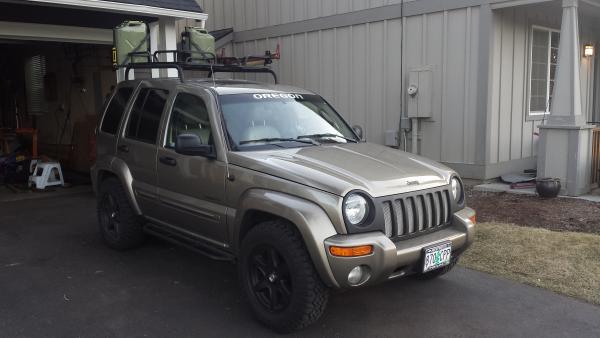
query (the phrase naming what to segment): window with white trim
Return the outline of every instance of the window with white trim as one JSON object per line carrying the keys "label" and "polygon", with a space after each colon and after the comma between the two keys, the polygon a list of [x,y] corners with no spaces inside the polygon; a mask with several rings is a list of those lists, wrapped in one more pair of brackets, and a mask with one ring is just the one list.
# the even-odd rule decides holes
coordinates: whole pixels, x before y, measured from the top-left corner
{"label": "window with white trim", "polygon": [[529,115],[541,115],[549,113],[552,100],[552,95],[554,87],[558,56],[558,51],[560,35],[559,31],[543,27],[533,26],[531,32],[531,38],[529,80]]}

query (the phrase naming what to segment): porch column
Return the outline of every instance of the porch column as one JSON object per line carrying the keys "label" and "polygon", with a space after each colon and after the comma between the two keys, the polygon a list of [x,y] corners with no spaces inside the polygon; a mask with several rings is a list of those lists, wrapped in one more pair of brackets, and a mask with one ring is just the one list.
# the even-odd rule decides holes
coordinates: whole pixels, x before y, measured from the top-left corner
{"label": "porch column", "polygon": [[591,177],[591,157],[592,125],[587,125],[581,106],[580,73],[580,63],[582,55],[582,47],[579,41],[578,10],[578,0],[563,0],[562,7],[562,18],[558,56],[558,62],[550,113],[547,124],[540,127],[540,133],[538,157],[538,177],[551,177],[560,178],[563,189],[561,193],[572,196],[577,196],[589,192]]}
{"label": "porch column", "polygon": [[[149,25],[151,46],[151,53],[153,53],[157,50],[177,50],[177,33],[175,19],[173,18],[160,18],[158,22],[154,22]],[[158,70],[152,69],[152,78],[165,77],[177,77],[177,70],[173,69],[164,69]],[[170,62],[175,61],[172,54],[160,54],[158,60]]]}

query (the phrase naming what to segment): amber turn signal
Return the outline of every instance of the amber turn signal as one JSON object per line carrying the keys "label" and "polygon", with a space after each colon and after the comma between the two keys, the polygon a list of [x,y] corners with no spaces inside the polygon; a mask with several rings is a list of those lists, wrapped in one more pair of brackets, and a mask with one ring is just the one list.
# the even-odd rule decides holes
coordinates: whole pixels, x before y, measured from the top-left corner
{"label": "amber turn signal", "polygon": [[476,214],[473,214],[470,218],[469,216],[469,220],[474,224],[476,224]]}
{"label": "amber turn signal", "polygon": [[373,245],[362,245],[364,246],[348,247],[344,247],[332,246],[328,249],[333,256],[344,257],[356,257],[370,255],[373,251]]}

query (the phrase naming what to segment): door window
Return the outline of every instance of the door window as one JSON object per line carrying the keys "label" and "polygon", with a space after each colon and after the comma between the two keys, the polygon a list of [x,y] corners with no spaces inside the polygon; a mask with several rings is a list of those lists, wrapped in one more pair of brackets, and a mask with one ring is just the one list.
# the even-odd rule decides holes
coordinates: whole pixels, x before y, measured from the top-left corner
{"label": "door window", "polygon": [[169,122],[165,147],[174,149],[177,136],[181,134],[194,134],[198,136],[202,144],[213,145],[213,140],[207,106],[202,99],[194,95],[186,93],[181,93],[177,95]]}
{"label": "door window", "polygon": [[128,127],[127,128],[126,137],[132,139],[144,142],[155,144],[159,128],[161,118],[169,93],[167,90],[148,88],[143,88],[140,91],[132,109]]}
{"label": "door window", "polygon": [[118,130],[120,122],[127,104],[133,92],[133,88],[129,87],[123,87],[118,89],[116,93],[113,97],[106,111],[101,127],[101,131],[111,134],[115,134]]}

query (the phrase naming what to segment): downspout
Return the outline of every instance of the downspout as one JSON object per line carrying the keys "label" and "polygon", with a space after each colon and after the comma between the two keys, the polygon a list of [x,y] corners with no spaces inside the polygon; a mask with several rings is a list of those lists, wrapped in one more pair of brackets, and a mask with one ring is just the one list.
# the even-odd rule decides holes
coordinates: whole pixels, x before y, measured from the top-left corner
{"label": "downspout", "polygon": [[401,31],[400,43],[401,47],[400,63],[401,67],[400,72],[401,81],[400,86],[400,117],[399,128],[398,130],[402,133],[403,149],[406,153],[407,149],[407,130],[403,126],[402,120],[405,118],[406,112],[404,108],[404,72],[403,73],[404,67],[404,36],[405,32],[404,17],[404,0],[401,0],[400,5]]}
{"label": "downspout", "polygon": [[418,154],[418,128],[419,124],[418,122],[418,118],[412,118],[411,121],[411,128],[412,132],[411,141],[411,152],[414,154]]}

